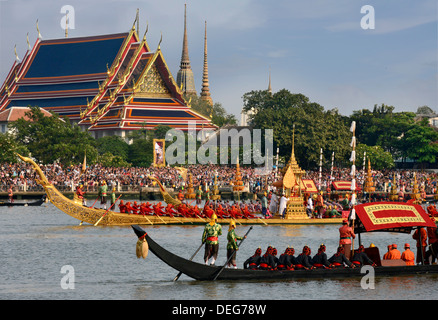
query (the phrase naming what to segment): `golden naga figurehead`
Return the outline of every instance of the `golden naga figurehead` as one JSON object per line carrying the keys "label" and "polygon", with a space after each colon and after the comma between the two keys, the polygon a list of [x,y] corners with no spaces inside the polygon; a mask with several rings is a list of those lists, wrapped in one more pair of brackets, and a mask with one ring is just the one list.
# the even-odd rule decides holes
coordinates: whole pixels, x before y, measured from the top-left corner
{"label": "golden naga figurehead", "polygon": [[39,175],[40,179],[36,179],[37,183],[41,184],[43,187],[50,184],[40,167],[30,158],[19,155],[21,154],[15,153],[21,160],[25,162],[30,163],[37,174]]}

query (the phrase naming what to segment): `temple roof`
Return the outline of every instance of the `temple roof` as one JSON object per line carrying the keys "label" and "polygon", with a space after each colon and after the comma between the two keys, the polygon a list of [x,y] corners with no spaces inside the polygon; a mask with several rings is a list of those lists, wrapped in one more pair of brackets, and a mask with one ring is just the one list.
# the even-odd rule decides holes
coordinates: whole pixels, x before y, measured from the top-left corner
{"label": "temple roof", "polygon": [[48,40],[38,39],[31,50],[27,51],[21,62],[15,61],[0,90],[0,111],[15,107],[37,106],[60,114],[89,127],[89,130],[112,129],[125,129],[132,130],[139,129],[147,122],[152,129],[155,125],[163,124],[182,129],[187,128],[188,122],[196,121],[198,125],[216,128],[209,119],[192,111],[183,98],[182,92],[174,80],[164,59],[159,44],[156,51],[151,51],[144,37],[140,40],[133,25],[131,32],[106,35]]}

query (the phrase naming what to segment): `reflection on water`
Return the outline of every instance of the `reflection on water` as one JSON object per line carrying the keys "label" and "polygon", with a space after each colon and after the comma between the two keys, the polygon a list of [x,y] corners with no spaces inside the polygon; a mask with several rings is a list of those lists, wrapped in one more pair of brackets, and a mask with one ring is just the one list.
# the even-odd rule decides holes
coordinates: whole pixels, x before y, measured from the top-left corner
{"label": "reflection on water", "polygon": [[[176,283],[172,281],[178,272],[166,265],[151,253],[145,260],[136,258],[135,253],[136,238],[130,227],[95,227],[88,225],[79,226],[79,222],[61,212],[50,204],[39,207],[12,208],[0,208],[0,278],[0,299],[149,299],[231,300],[244,299],[248,300],[317,299],[331,300],[348,299],[438,299],[437,275],[376,278],[375,289],[361,289],[360,278],[274,281],[228,281],[206,282],[196,281],[182,275]],[[327,255],[333,254],[338,244],[338,225],[254,226],[237,255],[238,266],[259,247],[264,251],[268,245],[274,245],[281,254],[287,246],[294,246],[298,254],[304,245],[311,246],[314,254],[321,243],[327,244]],[[146,229],[153,239],[172,252],[186,258],[190,257],[200,246],[203,226],[147,226]],[[367,246],[372,242],[383,250],[387,244],[396,243],[401,246],[408,241],[414,248],[415,242],[409,234],[371,233],[361,236],[363,243]],[[75,275],[75,290],[65,290],[60,287],[62,275],[60,271],[63,265],[72,265]],[[228,228],[224,225],[220,243],[218,265],[223,265],[226,255],[226,233]],[[244,235],[249,226],[237,226],[237,235]],[[194,260],[202,263],[203,252],[202,248]]]}

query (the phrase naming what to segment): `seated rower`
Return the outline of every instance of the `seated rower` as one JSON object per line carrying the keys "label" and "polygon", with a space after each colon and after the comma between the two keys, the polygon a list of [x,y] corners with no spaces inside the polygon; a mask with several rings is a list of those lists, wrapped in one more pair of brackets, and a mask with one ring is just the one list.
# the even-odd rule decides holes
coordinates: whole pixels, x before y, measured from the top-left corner
{"label": "seated rower", "polygon": [[127,202],[125,207],[126,209],[126,213],[130,214],[131,212],[132,214],[133,209],[131,205],[131,202]]}
{"label": "seated rower", "polygon": [[313,257],[312,261],[315,268],[330,268],[331,266],[330,262],[328,260],[326,253],[325,254],[326,248],[324,244],[321,244],[318,250],[318,253]]}
{"label": "seated rower", "polygon": [[337,250],[337,254],[336,252],[330,259],[327,260],[334,266],[332,267],[344,267],[344,263],[348,265],[349,267],[354,268],[354,266],[346,257],[344,253],[344,247],[340,246]]}
{"label": "seated rower", "polygon": [[135,200],[132,207],[132,213],[134,214],[138,214],[139,210],[139,206]]}
{"label": "seated rower", "polygon": [[406,243],[404,247],[405,249],[406,250],[402,253],[401,258],[404,262],[405,260],[406,265],[415,265],[415,255],[410,249],[410,244],[408,243]]}
{"label": "seated rower", "polygon": [[283,254],[280,255],[279,261],[277,265],[277,270],[293,270],[293,266],[292,259],[293,255],[291,253],[293,249],[288,247]]}
{"label": "seated rower", "polygon": [[352,257],[351,261],[356,267],[360,267],[364,265],[364,264],[368,264],[373,266],[377,266],[376,265],[368,256],[364,251],[364,246],[362,245],[360,245],[358,249],[354,252],[353,259]]}
{"label": "seated rower", "polygon": [[308,246],[304,246],[301,255],[300,253],[296,259],[295,269],[304,269],[308,270],[309,269],[313,269],[313,267],[311,263],[311,256],[310,258],[311,251],[309,247]]}
{"label": "seated rower", "polygon": [[262,250],[259,248],[255,251],[255,254],[247,259],[244,263],[244,269],[246,269],[257,270],[260,263]]}
{"label": "seated rower", "polygon": [[272,249],[274,249],[270,246],[269,245],[264,255],[261,257],[259,265],[259,269],[262,270],[273,270],[275,267],[275,263],[274,259],[272,255]]}
{"label": "seated rower", "polygon": [[277,256],[277,250],[274,246],[272,250],[272,255],[274,262],[274,268],[272,269],[276,270],[277,268],[277,267],[279,260]]}
{"label": "seated rower", "polygon": [[383,259],[385,260],[390,259],[390,257],[391,253],[390,253],[392,249],[392,245],[388,245],[387,248],[387,252],[383,255]]}
{"label": "seated rower", "polygon": [[123,200],[121,200],[119,205],[119,209],[120,213],[126,213],[126,205],[125,205]]}
{"label": "seated rower", "polygon": [[151,205],[148,201],[147,203],[143,203],[140,205],[139,212],[142,215],[150,215],[152,211],[151,207],[150,207]]}
{"label": "seated rower", "polygon": [[396,244],[392,244],[392,248],[390,252],[388,257],[386,258],[389,259],[394,260],[401,259],[401,252],[397,249],[397,245]]}

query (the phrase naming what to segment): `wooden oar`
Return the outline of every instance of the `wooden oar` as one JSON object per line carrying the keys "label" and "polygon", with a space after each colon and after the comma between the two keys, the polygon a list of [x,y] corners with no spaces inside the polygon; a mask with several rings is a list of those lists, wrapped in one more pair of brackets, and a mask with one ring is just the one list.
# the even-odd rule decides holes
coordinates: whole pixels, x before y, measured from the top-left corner
{"label": "wooden oar", "polygon": [[[194,260],[193,259],[202,247],[204,244],[204,242],[202,242],[200,246],[196,251],[191,257],[189,260],[192,261],[190,260]],[[173,279],[173,281],[177,281],[182,274],[182,272],[179,272],[177,276]]]}
{"label": "wooden oar", "polygon": [[99,198],[99,196],[94,202],[92,206],[89,208],[93,208],[95,204]]}
{"label": "wooden oar", "polygon": [[122,193],[110,207],[109,209],[105,211],[105,212],[102,216],[94,225],[95,226],[97,226],[99,223],[105,216],[109,211],[112,208],[122,195]]}
{"label": "wooden oar", "polygon": [[151,219],[147,218],[145,214],[142,214],[145,219],[152,225],[154,224],[149,220]]}
{"label": "wooden oar", "polygon": [[[214,281],[215,281],[225,268],[229,262],[232,258],[234,254],[237,250],[234,250],[230,256],[227,260],[226,262],[219,271],[213,280]],[[238,245],[238,249],[240,247],[244,240],[252,229],[253,227],[251,226]]]}

